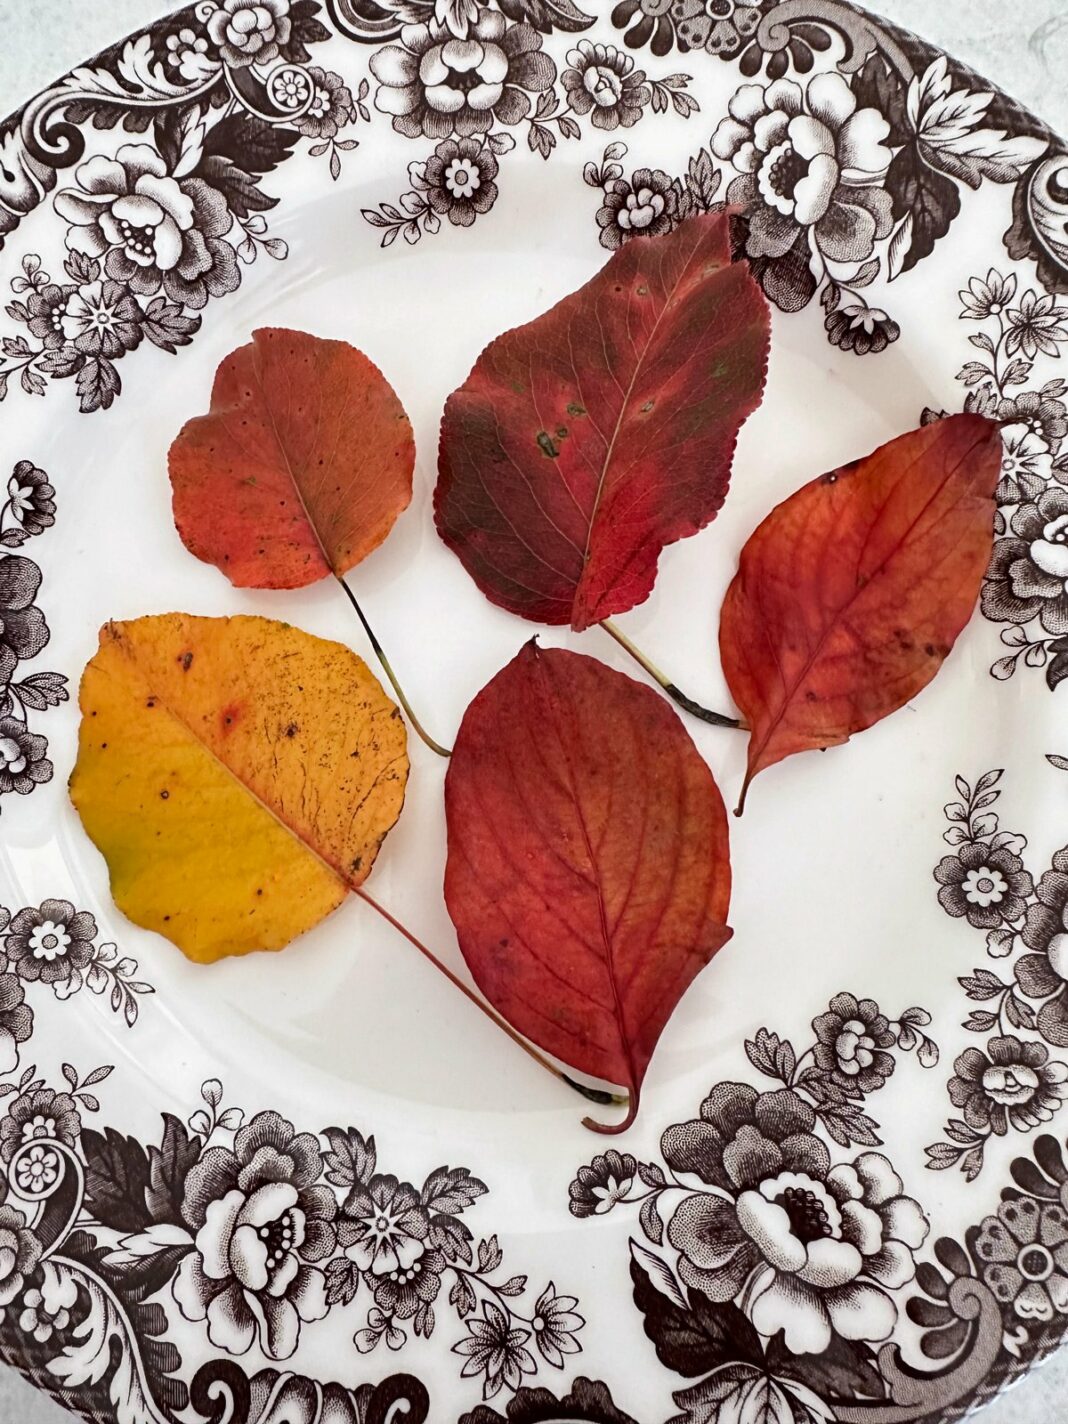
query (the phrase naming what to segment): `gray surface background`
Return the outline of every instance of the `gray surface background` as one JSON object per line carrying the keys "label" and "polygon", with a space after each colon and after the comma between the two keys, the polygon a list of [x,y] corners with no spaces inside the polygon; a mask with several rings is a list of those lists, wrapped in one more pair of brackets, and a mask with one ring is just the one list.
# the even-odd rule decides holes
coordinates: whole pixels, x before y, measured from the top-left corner
{"label": "gray surface background", "polygon": [[[872,6],[893,20],[932,41],[991,78],[1062,132],[1068,132],[1068,0],[880,0],[872,0]],[[116,39],[175,7],[166,0],[110,0],[90,5],[81,0],[0,0],[0,114],[10,111],[56,77]],[[1068,1419],[1068,1353],[1068,1348],[980,1415],[984,1424],[1057,1424]],[[11,1371],[0,1367],[0,1424],[69,1424],[72,1416],[29,1387]]]}

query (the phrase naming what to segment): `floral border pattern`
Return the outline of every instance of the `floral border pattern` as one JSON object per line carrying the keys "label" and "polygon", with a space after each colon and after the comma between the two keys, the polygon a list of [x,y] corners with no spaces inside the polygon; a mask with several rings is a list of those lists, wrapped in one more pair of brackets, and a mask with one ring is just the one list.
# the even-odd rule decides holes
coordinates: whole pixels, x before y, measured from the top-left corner
{"label": "floral border pattern", "polygon": [[[301,153],[335,183],[372,123],[415,145],[399,197],[362,212],[384,248],[470,227],[496,205],[518,146],[547,161],[566,143],[597,144],[584,169],[600,245],[610,250],[728,202],[746,207],[735,239],[772,303],[790,313],[820,300],[828,342],[859,357],[879,355],[902,334],[887,297],[953,228],[965,191],[994,183],[1012,191],[1006,257],[1034,264],[1035,278],[997,266],[967,282],[960,301],[981,358],[962,367],[966,406],[1001,420],[1006,440],[997,543],[982,605],[1010,652],[991,671],[1004,681],[1020,666],[1043,669],[1050,690],[1068,675],[1068,527],[1065,383],[1047,369],[1068,337],[1067,153],[1049,129],[964,67],[840,0],[620,0],[603,26],[571,0],[315,0],[198,0],[69,74],[0,126],[0,242],[44,203],[62,226],[60,255],[21,254],[0,339],[0,396],[41,397],[67,379],[83,414],[110,409],[122,391],[122,362],[152,348],[173,355],[196,340],[209,305],[235,291],[250,263],[289,255],[269,226],[274,173]],[[354,1388],[240,1364],[253,1347],[282,1364],[304,1329],[331,1312],[353,1310],[355,1350],[383,1361],[450,1324],[455,1372],[482,1393],[461,1424],[634,1424],[604,1382],[576,1376],[555,1392],[537,1380],[569,1365],[585,1324],[575,1297],[506,1273],[496,1236],[476,1240],[464,1218],[487,1188],[464,1168],[438,1168],[419,1186],[378,1170],[375,1140],[354,1127],[305,1132],[271,1109],[246,1117],[210,1078],[187,1122],[165,1114],[158,1142],[84,1125],[112,1068],[61,1067],[63,1088],[20,1064],[34,1029],[33,984],[50,984],[57,1002],[88,988],[133,1030],[148,986],[86,912],[59,898],[0,917],[0,1356],[85,1417],[172,1424],[181,1411],[214,1424],[383,1423],[401,1406],[414,1424],[431,1416],[426,1386],[403,1372]],[[1000,1206],[961,1236],[927,1245],[927,1217],[884,1152],[869,1103],[910,1050],[926,1069],[939,1057],[918,1007],[890,1020],[871,999],[840,992],[817,1017],[805,1052],[763,1027],[745,1047],[762,1084],[717,1083],[694,1118],[663,1133],[660,1164],[609,1151],[579,1169],[570,1191],[576,1218],[638,1207],[630,1263],[635,1305],[661,1364],[683,1378],[672,1423],[953,1420],[1059,1342],[1068,1319],[1068,1170],[1060,1141],[1043,1133],[1014,1165]],[[989,772],[946,808],[950,849],[935,871],[942,909],[986,933],[988,953],[1011,967],[1011,979],[980,969],[960,981],[974,1008],[965,1026],[986,1038],[955,1059],[948,1095],[959,1112],[927,1163],[978,1176],[989,1139],[1046,1125],[1065,1098],[1064,951],[1068,850],[1036,879],[1023,865],[1024,838],[998,830],[999,772]],[[60,674],[14,675],[47,642],[37,565],[16,550],[54,523],[55,492],[45,472],[19,461],[0,514],[0,791],[26,792],[52,775],[46,744],[28,722],[68,696]],[[625,167],[633,126],[699,115],[694,70],[707,62],[734,65],[740,82],[681,172]],[[178,1310],[220,1354],[186,1379],[166,1312]],[[904,1316],[919,1328],[929,1372],[908,1368],[889,1339]]]}

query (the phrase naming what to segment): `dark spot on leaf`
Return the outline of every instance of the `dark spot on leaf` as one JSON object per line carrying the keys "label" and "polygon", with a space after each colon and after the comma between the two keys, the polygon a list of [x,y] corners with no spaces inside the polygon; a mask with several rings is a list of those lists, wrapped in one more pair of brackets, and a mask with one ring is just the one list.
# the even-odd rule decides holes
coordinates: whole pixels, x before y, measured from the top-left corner
{"label": "dark spot on leaf", "polygon": [[546,456],[550,458],[557,458],[559,452],[550,435],[545,431],[540,431],[536,437],[536,442]]}
{"label": "dark spot on leaf", "polygon": [[146,700],[146,706],[149,710],[154,709],[155,705],[155,701],[152,697]]}
{"label": "dark spot on leaf", "polygon": [[362,864],[362,856],[357,856],[351,863],[351,869],[354,871],[359,871]]}
{"label": "dark spot on leaf", "polygon": [[285,736],[291,740],[295,736],[299,729],[298,724],[294,723],[290,723],[285,730]]}
{"label": "dark spot on leaf", "polygon": [[188,672],[192,664],[194,657],[193,651],[187,651],[178,658],[184,672]]}
{"label": "dark spot on leaf", "polygon": [[556,428],[556,435],[557,439],[562,440],[567,438],[569,432],[566,426],[561,425]]}
{"label": "dark spot on leaf", "polygon": [[647,286],[643,284],[636,289],[636,294],[639,296],[644,296],[648,295],[649,290]]}
{"label": "dark spot on leaf", "polygon": [[649,413],[655,408],[655,400],[651,398],[644,402],[640,409],[641,413]]}
{"label": "dark spot on leaf", "polygon": [[163,789],[160,793],[160,798],[163,800],[168,800],[170,794],[167,789]]}
{"label": "dark spot on leaf", "polygon": [[817,693],[811,689],[805,691],[805,699],[809,702],[815,702],[817,699]]}
{"label": "dark spot on leaf", "polygon": [[583,406],[575,402],[569,402],[566,408],[567,413],[573,418],[585,416],[587,412]]}

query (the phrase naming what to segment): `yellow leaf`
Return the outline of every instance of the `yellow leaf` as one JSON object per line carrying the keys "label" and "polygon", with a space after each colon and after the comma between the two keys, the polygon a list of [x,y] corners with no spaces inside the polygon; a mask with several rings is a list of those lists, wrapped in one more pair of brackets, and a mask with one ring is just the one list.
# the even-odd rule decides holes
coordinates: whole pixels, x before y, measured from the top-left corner
{"label": "yellow leaf", "polygon": [[320,920],[367,877],[382,842],[401,812],[409,767],[404,722],[364,662],[345,646],[314,637],[283,623],[258,617],[207,618],[172,614],[105,624],[97,653],[83,673],[78,757],[69,790],[86,830],[108,862],[114,901],[130,919],[171,939],[190,959],[203,962],[261,949],[279,949]]}

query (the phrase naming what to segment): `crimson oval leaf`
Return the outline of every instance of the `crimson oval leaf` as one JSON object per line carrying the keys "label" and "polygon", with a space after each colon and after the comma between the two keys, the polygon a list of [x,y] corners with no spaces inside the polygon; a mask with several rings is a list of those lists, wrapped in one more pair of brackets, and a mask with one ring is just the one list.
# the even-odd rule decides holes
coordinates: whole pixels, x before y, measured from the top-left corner
{"label": "crimson oval leaf", "polygon": [[175,522],[183,542],[195,556],[220,568],[236,587],[293,588],[312,583],[332,572],[339,577],[382,543],[411,498],[415,448],[411,426],[396,393],[369,358],[347,343],[280,328],[255,330],[252,342],[233,351],[217,368],[208,414],[189,419],[171,446],[169,456]]}
{"label": "crimson oval leaf", "polygon": [[751,730],[743,798],[754,775],[794,752],[839,744],[903,706],[933,678],[971,615],[992,550],[995,488],[1001,467],[1001,441],[997,424],[982,416],[963,413],[913,431],[803,487],[771,512],[746,543],[721,613],[720,648],[727,683]]}
{"label": "crimson oval leaf", "polygon": [[712,519],[725,499],[739,427],[761,401],[771,330],[767,302],[745,266],[730,264],[729,218],[721,213],[689,219],[668,236],[626,244],[591,281],[536,320],[496,338],[483,352],[464,385],[448,399],[443,417],[434,512],[440,534],[490,600],[533,621],[584,628],[644,601],[651,591],[662,547],[699,530]]}
{"label": "crimson oval leaf", "polygon": [[729,937],[730,873],[727,820],[716,783],[678,717],[658,694],[589,657],[529,644],[478,695],[465,713],[448,770],[445,791],[448,839],[445,896],[465,960],[484,995],[525,1036],[576,1070],[628,1087],[631,1108],[620,1130],[634,1120],[646,1067],[670,1014],[692,980]]}

